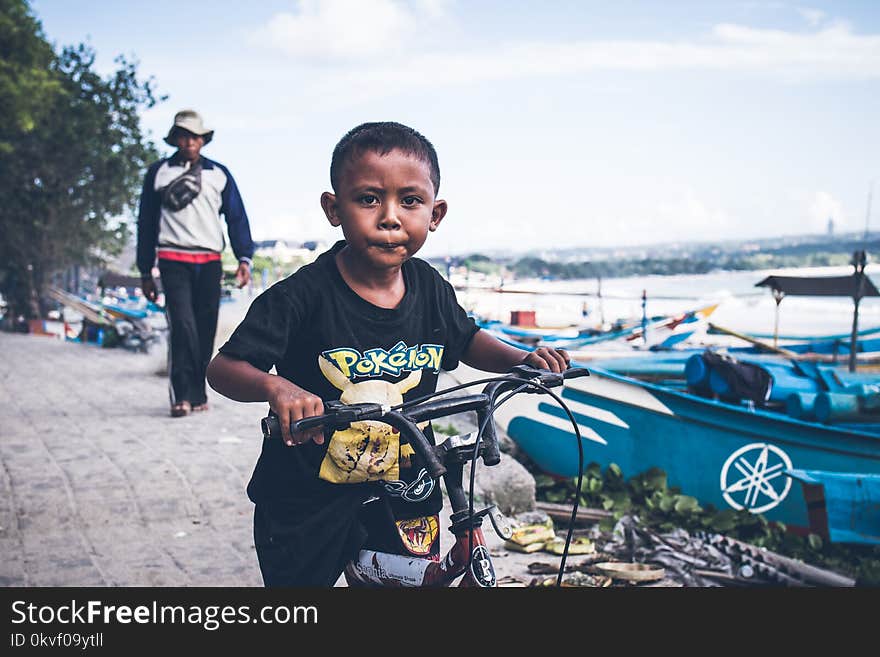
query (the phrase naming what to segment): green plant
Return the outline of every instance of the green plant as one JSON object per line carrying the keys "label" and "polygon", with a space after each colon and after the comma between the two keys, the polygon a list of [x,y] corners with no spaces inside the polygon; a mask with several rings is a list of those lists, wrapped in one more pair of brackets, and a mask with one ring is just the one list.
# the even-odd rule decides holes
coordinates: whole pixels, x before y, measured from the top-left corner
{"label": "green plant", "polygon": [[435,434],[439,433],[440,434],[448,436],[458,435],[460,432],[454,425],[450,423],[444,424],[436,424],[432,423],[432,427]]}
{"label": "green plant", "polygon": [[612,463],[603,470],[596,462],[588,464],[583,476],[580,491],[576,490],[577,480],[556,478],[541,474],[535,475],[537,499],[557,503],[572,503],[577,492],[580,506],[601,509],[611,512],[611,517],[600,522],[600,530],[609,531],[624,514],[637,515],[643,524],[663,533],[679,527],[690,532],[698,531],[723,534],[804,562],[839,572],[856,579],[858,585],[880,586],[880,547],[826,543],[817,535],[800,536],[791,532],[781,523],[768,521],[763,515],[751,513],[745,510],[717,509],[712,505],[702,507],[694,497],[682,493],[679,488],[668,486],[666,473],[658,468],[653,468],[626,479],[618,465]]}

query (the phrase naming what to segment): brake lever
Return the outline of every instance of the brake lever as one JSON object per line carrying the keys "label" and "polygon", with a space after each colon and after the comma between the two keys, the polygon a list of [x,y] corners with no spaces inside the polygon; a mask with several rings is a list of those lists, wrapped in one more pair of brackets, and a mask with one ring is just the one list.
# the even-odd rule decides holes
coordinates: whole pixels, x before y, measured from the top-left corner
{"label": "brake lever", "polygon": [[504,540],[509,540],[513,535],[514,527],[512,521],[499,511],[495,505],[489,506],[489,518],[497,535]]}
{"label": "brake lever", "polygon": [[[557,387],[563,385],[565,380],[590,375],[589,371],[585,368],[576,367],[567,369],[562,372],[553,372],[536,368],[526,364],[519,364],[510,369],[509,373],[530,382],[536,383],[546,387]],[[537,388],[524,391],[528,393],[538,393],[543,392]]]}

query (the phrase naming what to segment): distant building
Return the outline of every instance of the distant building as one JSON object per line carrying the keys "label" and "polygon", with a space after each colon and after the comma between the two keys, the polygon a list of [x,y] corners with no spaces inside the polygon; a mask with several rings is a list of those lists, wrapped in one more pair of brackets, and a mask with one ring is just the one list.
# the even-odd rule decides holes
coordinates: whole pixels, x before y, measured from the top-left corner
{"label": "distant building", "polygon": [[255,241],[255,255],[267,257],[279,262],[288,263],[298,259],[302,259],[308,261],[314,260],[316,244],[312,242],[305,244],[301,244],[284,240],[274,240],[269,240]]}
{"label": "distant building", "polygon": [[828,237],[833,237],[834,235],[834,222],[833,218],[829,217],[827,225],[827,233]]}

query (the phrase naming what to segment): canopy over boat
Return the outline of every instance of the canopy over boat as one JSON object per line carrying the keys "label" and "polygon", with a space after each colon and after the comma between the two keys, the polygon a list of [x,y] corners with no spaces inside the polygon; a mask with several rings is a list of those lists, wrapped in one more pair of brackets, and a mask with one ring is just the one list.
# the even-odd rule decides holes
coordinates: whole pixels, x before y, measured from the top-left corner
{"label": "canopy over boat", "polygon": [[813,277],[770,276],[757,283],[755,287],[771,287],[776,304],[776,324],[774,330],[774,347],[777,346],[779,315],[779,305],[785,295],[804,296],[836,296],[851,297],[854,303],[853,322],[849,365],[850,371],[855,371],[856,361],[855,356],[857,344],[859,303],[863,297],[880,297],[880,292],[864,272],[867,262],[867,255],[864,250],[854,251],[851,263],[855,271],[849,276]]}
{"label": "canopy over boat", "polygon": [[[800,296],[824,296],[873,297],[880,296],[880,292],[868,277],[853,274],[848,276],[819,277],[769,276],[757,283],[755,287],[768,287],[785,295]],[[859,287],[860,281],[862,286],[861,291]]]}

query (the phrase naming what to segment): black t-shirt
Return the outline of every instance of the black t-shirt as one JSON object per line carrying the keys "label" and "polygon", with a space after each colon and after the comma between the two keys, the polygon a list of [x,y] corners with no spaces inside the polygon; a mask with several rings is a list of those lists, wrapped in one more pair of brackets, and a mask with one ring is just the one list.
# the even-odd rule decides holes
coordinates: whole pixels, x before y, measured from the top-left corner
{"label": "black t-shirt", "polygon": [[[345,283],[335,263],[335,254],[346,244],[342,240],[310,264],[266,290],[254,300],[244,320],[219,351],[225,355],[244,360],[267,373],[274,365],[277,373],[326,401],[340,399],[339,374],[344,374],[343,387],[377,379],[394,384],[406,380],[414,372],[420,372],[420,382],[403,394],[404,401],[435,392],[439,369],[454,370],[478,328],[457,302],[453,288],[428,263],[416,258],[406,261],[402,268],[406,293],[396,309],[380,308],[361,298]],[[289,447],[277,439],[265,440],[247,491],[251,500],[282,513],[290,521],[309,515],[342,496],[365,497],[375,491],[375,483],[334,484],[317,477],[330,442]],[[410,468],[402,461],[398,479],[389,486],[391,506],[397,519],[412,518],[438,513],[443,506],[439,486],[434,485],[429,495],[410,502],[401,494],[425,473],[418,455],[411,456]],[[330,381],[319,365],[322,358],[335,369],[336,383]],[[430,441],[434,440],[429,427],[425,432]]]}

